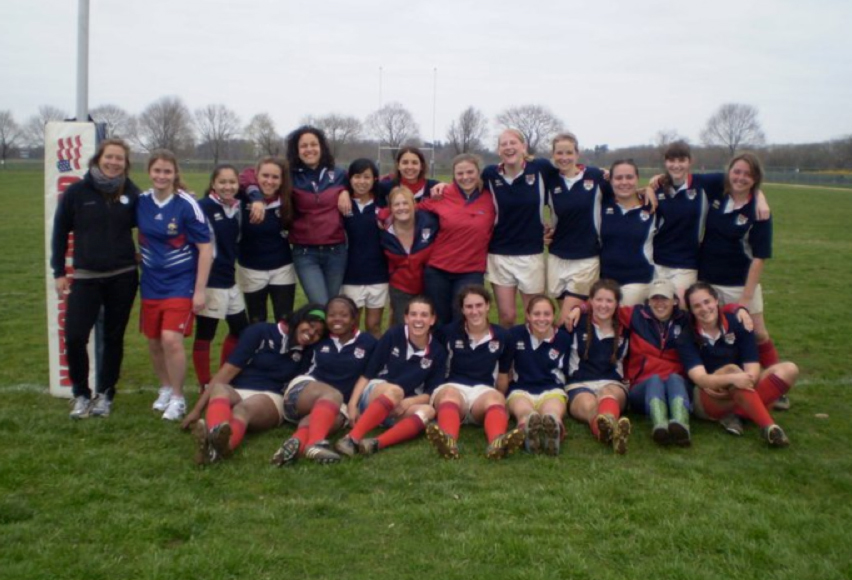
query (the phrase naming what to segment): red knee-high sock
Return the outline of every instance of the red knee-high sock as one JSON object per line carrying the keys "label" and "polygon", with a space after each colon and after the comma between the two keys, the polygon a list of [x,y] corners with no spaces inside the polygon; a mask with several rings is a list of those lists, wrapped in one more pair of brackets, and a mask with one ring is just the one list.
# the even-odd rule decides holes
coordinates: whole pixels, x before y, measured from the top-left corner
{"label": "red knee-high sock", "polygon": [[210,365],[210,341],[202,340],[195,340],[193,344],[193,351],[192,355],[195,372],[199,385],[203,388],[210,383],[211,376]]}
{"label": "red knee-high sock", "polygon": [[[598,402],[598,407],[596,415],[605,414],[611,415],[617,420],[620,416],[620,406],[617,400],[614,397],[608,396],[601,398]],[[596,420],[596,416],[593,416],[590,422],[590,429],[595,438],[600,438],[600,434]]]}
{"label": "red knee-high sock", "polygon": [[236,347],[238,341],[238,337],[229,333],[225,338],[222,344],[220,358],[220,367],[224,365],[230,355]]}
{"label": "red knee-high sock", "polygon": [[706,393],[703,389],[699,389],[700,405],[706,415],[711,419],[718,420],[731,413],[736,412],[736,408],[729,399],[718,399],[713,397]]}
{"label": "red knee-high sock", "polygon": [[441,430],[455,439],[458,439],[460,430],[461,420],[461,408],[454,402],[443,402],[438,405],[437,412],[437,422]]}
{"label": "red knee-high sock", "polygon": [[484,418],[484,428],[487,440],[490,444],[495,439],[506,432],[508,425],[508,414],[504,405],[498,404],[487,407]]}
{"label": "red knee-high sock", "polygon": [[233,450],[240,444],[244,437],[247,427],[245,422],[239,418],[233,417],[230,422],[231,434],[229,441],[229,447]]}
{"label": "red knee-high sock", "polygon": [[769,406],[779,398],[787,393],[792,386],[775,374],[769,374],[758,383],[755,389],[765,406]]}
{"label": "red knee-high sock", "polygon": [[340,406],[332,401],[325,399],[321,399],[316,401],[311,411],[306,445],[309,446],[325,439],[333,426],[339,412]]}
{"label": "red knee-high sock", "polygon": [[291,438],[297,439],[300,443],[300,450],[304,450],[307,441],[309,436],[309,425],[299,425],[297,429],[293,434]]}
{"label": "red knee-high sock", "polygon": [[764,428],[775,423],[774,422],[757,392],[752,390],[746,390],[736,389],[732,395],[737,406],[737,411],[742,413],[759,426]]}
{"label": "red knee-high sock", "polygon": [[425,426],[421,418],[417,415],[412,415],[403,419],[397,423],[391,428],[378,437],[379,449],[383,449],[387,447],[407,441],[414,438],[423,431]]}
{"label": "red knee-high sock", "polygon": [[771,339],[758,344],[758,349],[759,363],[763,368],[767,368],[776,364],[779,362],[779,356],[773,341]]}
{"label": "red knee-high sock", "polygon": [[381,395],[373,400],[365,410],[363,414],[359,417],[349,435],[354,441],[360,441],[368,432],[377,427],[386,419],[393,409],[395,405],[391,399],[384,395]]}
{"label": "red knee-high sock", "polygon": [[217,397],[209,400],[207,407],[205,418],[208,430],[222,423],[231,421],[232,417],[232,409],[228,397]]}

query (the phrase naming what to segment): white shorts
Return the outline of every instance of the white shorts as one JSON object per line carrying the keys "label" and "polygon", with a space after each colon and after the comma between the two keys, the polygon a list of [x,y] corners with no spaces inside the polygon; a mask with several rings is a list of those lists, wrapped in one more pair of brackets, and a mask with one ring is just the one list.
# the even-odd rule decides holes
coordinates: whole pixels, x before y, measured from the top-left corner
{"label": "white shorts", "polygon": [[547,264],[547,279],[548,293],[553,297],[558,299],[561,295],[566,293],[583,299],[587,298],[592,284],[599,279],[600,269],[600,261],[598,257],[573,260],[566,260],[553,255],[548,255]]}
{"label": "white shorts", "polygon": [[237,314],[245,310],[245,306],[243,295],[238,286],[227,289],[211,288],[205,288],[205,309],[198,314],[201,316],[222,320],[227,316]]}
{"label": "white shorts", "polygon": [[762,292],[762,287],[759,283],[755,289],[753,297],[749,304],[742,304],[742,298],[744,286],[723,286],[712,284],[712,286],[719,295],[720,302],[723,304],[739,304],[748,308],[750,314],[762,314],[764,307]]}
{"label": "white shorts", "polygon": [[280,394],[275,392],[255,390],[233,388],[241,398],[244,401],[253,396],[265,396],[269,398],[275,406],[279,416],[279,424],[283,423],[284,417],[284,411],[283,407],[284,397]]}
{"label": "white shorts", "polygon": [[511,403],[514,400],[523,398],[529,400],[533,406],[535,410],[538,410],[545,401],[552,399],[559,399],[566,403],[567,399],[567,395],[563,389],[555,388],[543,392],[539,394],[532,394],[526,391],[517,389],[512,391],[507,398],[507,405]]}
{"label": "white shorts", "polygon": [[608,385],[614,385],[621,388],[624,392],[626,396],[628,392],[628,385],[622,382],[610,380],[596,380],[592,381],[588,381],[575,383],[566,386],[565,389],[570,396],[572,392],[589,392],[596,394]]}
{"label": "white shorts", "polygon": [[477,400],[482,396],[495,391],[495,388],[487,385],[481,385],[471,386],[454,383],[445,383],[436,388],[432,393],[429,404],[434,407],[437,395],[445,389],[451,388],[457,391],[462,397],[466,411],[465,417],[463,419],[463,423],[478,425],[472,415],[472,408]]}
{"label": "white shorts", "polygon": [[494,285],[510,287],[516,287],[523,293],[529,295],[543,293],[545,285],[545,267],[544,254],[516,256],[488,254],[487,259],[487,268],[486,277]]}
{"label": "white shorts", "polygon": [[622,286],[621,287],[622,297],[621,306],[634,306],[644,304],[647,299],[650,285],[648,284],[627,284]]}
{"label": "white shorts", "polygon": [[293,263],[273,270],[255,270],[239,266],[237,267],[236,274],[238,284],[243,293],[248,293],[260,291],[270,285],[284,286],[296,284],[296,275]]}
{"label": "white shorts", "polygon": [[345,285],[341,286],[340,292],[353,300],[358,308],[364,308],[375,309],[384,308],[388,301],[389,291],[389,284],[383,283],[384,284],[362,285]]}
{"label": "white shorts", "polygon": [[687,288],[697,281],[697,270],[680,268],[671,268],[655,264],[654,279],[663,279],[671,281],[679,294],[683,294]]}

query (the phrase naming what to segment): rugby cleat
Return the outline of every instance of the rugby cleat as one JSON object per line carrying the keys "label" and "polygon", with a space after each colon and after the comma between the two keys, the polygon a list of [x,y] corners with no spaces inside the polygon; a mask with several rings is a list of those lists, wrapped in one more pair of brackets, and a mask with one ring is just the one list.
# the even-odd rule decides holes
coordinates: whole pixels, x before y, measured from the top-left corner
{"label": "rugby cleat", "polygon": [[446,433],[439,427],[437,423],[433,422],[426,427],[426,435],[427,439],[442,457],[446,459],[459,459],[459,452],[456,439]]}
{"label": "rugby cleat", "polygon": [[620,417],[617,421],[615,430],[612,437],[612,442],[614,453],[621,455],[625,454],[627,451],[628,440],[632,429],[629,418],[625,417]]}
{"label": "rugby cleat", "polygon": [[281,467],[281,466],[293,464],[297,461],[301,443],[299,439],[291,437],[284,441],[278,450],[276,451],[271,460],[271,464]]}
{"label": "rugby cleat", "polygon": [[526,437],[524,432],[516,428],[498,436],[492,442],[488,444],[486,451],[486,458],[494,460],[501,459],[510,455],[522,447],[524,444]]}

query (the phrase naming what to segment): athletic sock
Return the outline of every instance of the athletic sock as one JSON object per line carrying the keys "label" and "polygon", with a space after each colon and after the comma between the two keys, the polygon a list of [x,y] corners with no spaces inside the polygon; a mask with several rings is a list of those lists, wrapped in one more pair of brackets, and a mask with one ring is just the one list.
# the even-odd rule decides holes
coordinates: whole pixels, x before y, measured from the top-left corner
{"label": "athletic sock", "polygon": [[484,419],[484,429],[488,443],[492,442],[498,437],[506,433],[508,426],[508,414],[504,405],[500,404],[494,404],[486,409]]}
{"label": "athletic sock", "polygon": [[246,423],[242,420],[235,417],[230,420],[231,436],[229,440],[229,447],[231,450],[236,449],[243,439],[246,432]]}
{"label": "athletic sock", "polygon": [[192,354],[194,370],[199,384],[203,390],[210,382],[211,377],[210,366],[210,341],[204,340],[195,340],[193,344],[193,350]]}
{"label": "athletic sock", "polygon": [[309,425],[302,425],[300,424],[296,430],[290,438],[297,439],[300,443],[300,453],[303,453],[304,449],[305,449],[309,434]]}
{"label": "athletic sock", "polygon": [[379,446],[379,450],[414,438],[423,431],[425,426],[421,418],[416,414],[405,418],[395,424],[392,428],[380,435],[377,439]]}
{"label": "athletic sock", "polygon": [[368,432],[377,427],[387,418],[395,406],[392,400],[385,395],[381,395],[373,400],[365,410],[363,414],[359,417],[349,435],[350,438],[357,442],[361,440]]}
{"label": "athletic sock", "polygon": [[461,408],[454,402],[443,402],[438,405],[437,412],[437,423],[443,432],[457,440],[459,436],[461,421]]}
{"label": "athletic sock", "polygon": [[326,438],[334,424],[340,409],[339,405],[327,399],[321,399],[316,401],[310,413],[310,418],[308,434],[306,446],[310,446]]}
{"label": "athletic sock", "polygon": [[238,337],[229,333],[225,338],[222,344],[220,358],[220,367],[224,365],[228,358],[236,347],[238,342]]}
{"label": "athletic sock", "polygon": [[769,375],[760,380],[755,389],[765,406],[769,406],[782,396],[786,394],[792,386],[775,374],[769,374]]}
{"label": "athletic sock", "polygon": [[764,342],[758,343],[758,354],[761,367],[768,368],[779,363],[779,356],[773,341],[771,339]]}
{"label": "athletic sock", "polygon": [[758,393],[752,390],[746,390],[736,389],[733,394],[734,401],[736,402],[738,412],[740,411],[747,417],[762,428],[772,425],[774,421],[767,410]]}
{"label": "athletic sock", "polygon": [[230,404],[230,400],[226,397],[219,397],[210,399],[207,405],[207,409],[205,418],[208,430],[222,423],[231,421],[232,415],[232,409]]}

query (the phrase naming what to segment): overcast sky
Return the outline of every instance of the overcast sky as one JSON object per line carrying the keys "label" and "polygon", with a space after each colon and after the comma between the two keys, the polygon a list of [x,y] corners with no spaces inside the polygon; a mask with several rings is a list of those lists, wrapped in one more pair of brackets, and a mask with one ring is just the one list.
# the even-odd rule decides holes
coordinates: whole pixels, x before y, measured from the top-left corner
{"label": "overcast sky", "polygon": [[[382,102],[399,101],[415,115],[425,140],[433,137],[433,93],[437,139],[443,140],[450,121],[469,105],[477,106],[491,119],[506,106],[537,103],[552,109],[580,139],[581,147],[607,143],[612,147],[649,143],[658,131],[671,128],[696,143],[707,118],[724,102],[755,105],[770,143],[814,142],[852,134],[852,0],[718,0],[714,2],[527,0],[504,1],[440,0],[419,1],[345,0],[91,0],[90,71],[90,107],[113,103],[135,114],[163,95],[179,95],[191,109],[220,102],[235,110],[245,124],[254,113],[270,112],[282,133],[292,129],[303,116],[338,112],[363,119],[380,105],[380,66]],[[73,112],[75,108],[77,0],[8,1],[0,14],[0,110],[11,110],[20,123],[45,103]]]}

